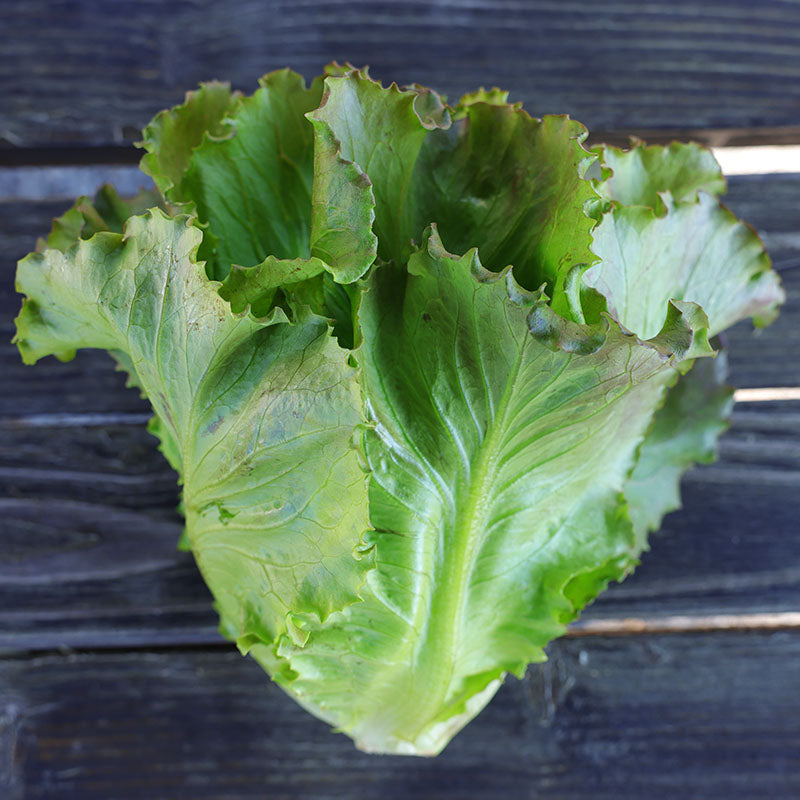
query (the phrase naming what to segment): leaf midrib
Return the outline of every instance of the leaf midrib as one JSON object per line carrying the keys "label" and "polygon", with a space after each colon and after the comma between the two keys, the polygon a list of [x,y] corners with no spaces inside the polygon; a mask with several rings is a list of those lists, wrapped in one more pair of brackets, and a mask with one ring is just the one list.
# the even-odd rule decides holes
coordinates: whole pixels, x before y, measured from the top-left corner
{"label": "leaf midrib", "polygon": [[443,550],[439,568],[432,567],[441,576],[432,583],[439,591],[434,590],[430,605],[419,604],[416,617],[429,610],[431,624],[414,628],[425,629],[426,633],[414,657],[416,675],[431,674],[431,666],[438,666],[442,673],[429,682],[436,697],[429,707],[443,709],[446,705],[456,667],[458,647],[462,632],[464,612],[476,551],[483,540],[485,518],[489,509],[488,496],[500,438],[504,429],[504,423],[522,364],[528,338],[524,337],[518,351],[499,404],[472,462],[473,468],[465,484],[467,501],[456,514],[455,522],[449,536],[445,533],[442,543]]}

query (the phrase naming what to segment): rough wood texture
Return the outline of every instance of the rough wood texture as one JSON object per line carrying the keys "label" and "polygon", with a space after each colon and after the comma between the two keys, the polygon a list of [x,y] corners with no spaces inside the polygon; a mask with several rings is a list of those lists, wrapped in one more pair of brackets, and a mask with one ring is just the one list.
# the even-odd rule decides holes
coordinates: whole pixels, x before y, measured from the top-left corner
{"label": "rough wood texture", "polygon": [[[123,392],[124,377],[108,369],[109,358],[104,354],[84,352],[66,366],[47,358],[32,371],[21,364],[17,350],[9,342],[13,332],[12,321],[19,309],[19,298],[13,290],[13,276],[15,261],[34,247],[36,237],[49,230],[51,219],[69,206],[68,201],[3,202],[0,217],[0,371],[11,390],[0,394],[0,416],[18,416],[23,397],[25,413],[145,412],[148,406],[133,392]],[[729,332],[731,383],[740,387],[798,386],[800,382],[800,322],[800,175],[746,176],[732,178],[726,201],[733,211],[755,226],[762,234],[784,282],[789,298],[777,322],[754,337],[750,323],[743,323]],[[47,388],[57,384],[60,392],[54,393]]]}
{"label": "rough wood texture", "polygon": [[[800,142],[800,5],[792,0],[589,4],[588,0],[446,0],[394,3],[369,0],[119,0],[32,0],[0,4],[0,164],[65,164],[65,168],[0,173],[0,798],[300,800],[532,798],[615,800],[800,796],[800,630],[576,637],[552,643],[549,662],[504,687],[483,714],[436,761],[362,755],[282,694],[254,663],[220,640],[209,595],[189,555],[174,548],[181,529],[175,480],[143,426],[149,409],[101,353],[81,353],[68,365],[49,360],[25,369],[10,341],[19,300],[12,290],[13,266],[75,194],[101,181],[105,166],[75,168],[74,164],[132,163],[140,127],[159,109],[175,103],[199,80],[218,77],[250,92],[259,74],[287,64],[311,77],[331,58],[369,64],[384,82],[418,80],[455,96],[480,84],[500,84],[536,114],[570,112],[602,138],[620,142],[622,130],[655,139],[692,136],[711,143]],[[738,405],[717,465],[691,470],[684,483],[684,510],[669,517],[635,576],[608,591],[583,617],[588,624],[639,616],[649,624],[697,615],[790,612],[800,608],[800,405],[790,402]],[[737,178],[730,182],[728,205],[762,232],[790,295],[780,321],[755,340],[744,324],[730,333],[732,382],[745,387],[800,386],[800,175]],[[118,179],[137,180],[122,167]]]}
{"label": "rough wood texture", "polygon": [[[218,642],[215,613],[190,555],[174,550],[182,524],[175,510],[179,494],[174,477],[143,427],[149,407],[134,391],[124,389],[124,380],[103,353],[82,353],[67,365],[47,358],[34,369],[23,367],[10,340],[19,298],[11,289],[14,260],[26,252],[65,202],[6,202],[0,221],[0,332],[0,365],[6,382],[0,396],[0,510],[4,547],[0,568],[0,647],[4,649],[143,646]],[[800,413],[796,404],[765,403],[737,407],[732,430],[722,440],[720,463],[691,471],[684,485],[685,510],[668,518],[636,576],[612,588],[584,615],[586,621],[633,616],[651,618],[686,613],[739,613],[793,609],[800,607],[800,540],[794,534],[800,514]],[[745,324],[731,334],[733,382],[746,386],[800,385],[800,327],[800,242],[794,241],[800,226],[800,176],[732,179],[729,196],[731,207],[764,230],[791,296],[779,322],[754,338]]]}
{"label": "rough wood texture", "polygon": [[[142,425],[51,427],[5,427],[0,448],[0,481],[5,499],[0,500],[4,547],[0,570],[0,650],[217,642],[216,615],[190,555],[175,550],[182,522],[174,510],[178,493],[174,478]],[[722,459],[716,466],[693,469],[684,482],[684,510],[667,518],[635,576],[609,589],[582,617],[586,620],[632,617],[659,618],[676,614],[773,612],[800,607],[800,539],[794,535],[800,513],[800,414],[765,408],[737,413],[733,429],[722,441]]]}
{"label": "rough wood texture", "polygon": [[793,0],[723,0],[640,3],[630,0],[601,5],[585,0],[558,2],[463,0],[394,3],[369,0],[177,0],[168,4],[153,0],[30,0],[0,4],[0,85],[4,86],[0,117],[0,141],[13,148],[64,145],[104,146],[135,141],[141,127],[158,109],[181,101],[184,91],[209,78],[229,79],[239,88],[252,90],[260,73],[289,65],[310,78],[332,59],[371,64],[373,74],[384,81],[422,82],[455,97],[484,83],[506,87],[535,114],[568,112],[595,130],[632,132],[653,129],[762,128],[774,139],[777,127],[791,127],[797,139],[800,114],[800,8]]}
{"label": "rough wood texture", "polygon": [[363,755],[281,693],[252,662],[220,649],[171,652],[49,655],[0,661],[0,786],[8,800],[140,798],[146,800],[269,798],[273,800],[408,800],[465,800],[491,797],[592,799],[665,798],[797,797],[800,789],[800,637],[799,633],[730,633],[567,640],[552,646],[549,664],[532,668],[524,682],[510,680],[486,710],[435,760]]}

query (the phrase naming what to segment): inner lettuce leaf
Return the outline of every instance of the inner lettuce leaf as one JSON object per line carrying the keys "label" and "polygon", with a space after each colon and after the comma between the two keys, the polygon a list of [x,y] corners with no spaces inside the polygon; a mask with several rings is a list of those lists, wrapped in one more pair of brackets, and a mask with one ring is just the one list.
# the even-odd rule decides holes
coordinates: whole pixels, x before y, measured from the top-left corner
{"label": "inner lettuce leaf", "polygon": [[153,177],[160,194],[124,201],[107,187],[92,201],[82,197],[18,268],[17,288],[25,296],[15,339],[27,364],[49,354],[66,360],[82,347],[107,349],[154,406],[150,429],[181,479],[187,543],[216,601],[222,632],[258,661],[292,697],[369,752],[435,755],[488,702],[507,673],[520,675],[607,584],[630,573],[664,514],[679,506],[679,476],[693,463],[710,461],[732,401],[715,335],[746,316],[767,325],[784,296],[758,236],[718,203],[725,184],[711,153],[696,145],[584,149],[585,127],[561,115],[534,119],[498,89],[469,93],[453,106],[424,86],[383,87],[362,70],[335,64],[309,85],[289,69],[267,75],[247,98],[218,83],[206,84],[144,129],[142,168]]}
{"label": "inner lettuce leaf", "polygon": [[[374,196],[375,230],[380,258],[404,263],[427,226],[435,221],[444,244],[457,254],[478,246],[484,265],[495,270],[514,263],[517,281],[531,291],[546,283],[552,289],[554,309],[563,311],[561,286],[571,267],[594,260],[590,250],[592,221],[584,212],[584,205],[597,196],[589,182],[582,179],[596,157],[580,145],[588,133],[582,125],[562,115],[533,119],[518,106],[483,102],[469,95],[449,113],[440,115],[433,121],[419,112],[420,90],[385,89],[358,70],[338,78],[328,78],[321,106],[307,116],[313,121],[318,142],[335,138],[339,151],[320,147],[315,154],[315,173],[338,173],[343,184],[349,161],[359,166],[370,180],[362,194]],[[371,262],[371,251],[351,254],[364,270]],[[330,208],[325,198],[315,191],[314,207]],[[319,212],[314,220],[330,227],[329,221]],[[367,224],[369,214],[365,211],[361,224]]]}
{"label": "inner lettuce leaf", "polygon": [[435,753],[474,711],[469,699],[495,685],[505,672],[522,673],[529,662],[544,660],[543,647],[577,615],[568,591],[571,577],[613,564],[615,575],[623,574],[635,561],[634,535],[621,491],[662,391],[677,376],[657,350],[611,326],[604,347],[587,357],[548,348],[529,333],[528,318],[541,298],[521,291],[510,272],[486,272],[473,249],[460,258],[446,252],[434,230],[404,266],[388,265],[372,271],[361,305],[362,344],[358,352],[371,423],[365,444],[370,474],[370,511],[377,562],[359,603],[344,611],[334,625],[313,630],[310,647],[284,646],[281,651],[293,668],[292,689],[321,715],[354,736],[364,749]]}

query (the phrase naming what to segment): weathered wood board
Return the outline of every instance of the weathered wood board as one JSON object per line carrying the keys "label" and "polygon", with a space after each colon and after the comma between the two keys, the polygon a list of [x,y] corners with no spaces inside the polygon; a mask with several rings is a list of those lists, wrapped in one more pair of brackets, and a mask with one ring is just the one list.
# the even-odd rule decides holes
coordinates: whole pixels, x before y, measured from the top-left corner
{"label": "weathered wood board", "polygon": [[[507,88],[535,114],[568,113],[598,131],[735,129],[715,136],[716,143],[751,128],[747,136],[797,139],[800,122],[800,6],[791,0],[731,0],[638,2],[625,0],[603,5],[585,0],[546,2],[527,0],[454,0],[394,2],[367,0],[176,0],[167,4],[154,0],[29,0],[0,4],[3,45],[0,55],[0,140],[9,148],[121,145],[137,139],[140,129],[157,110],[181,101],[184,92],[202,80],[223,79],[251,92],[262,73],[289,65],[310,79],[331,59],[371,65],[373,75],[385,82],[423,83],[454,97],[485,84]],[[19,159],[20,153],[5,152],[6,159]]]}
{"label": "weathered wood board", "polygon": [[800,795],[800,633],[793,631],[580,639],[553,644],[549,664],[531,668],[526,681],[509,680],[486,710],[435,760],[363,754],[301,709],[270,682],[255,664],[223,649],[56,654],[0,661],[0,701],[4,716],[0,745],[0,785],[7,800],[79,799],[194,800],[262,798],[273,800],[483,800],[495,797],[606,800],[685,797],[724,800],[734,797],[791,799]]}
{"label": "weathered wood board", "polygon": [[[177,102],[200,80],[220,77],[249,92],[261,73],[288,65],[311,78],[331,59],[369,65],[379,80],[420,81],[454,97],[481,84],[503,86],[535,115],[568,112],[591,128],[594,140],[623,141],[630,131],[658,141],[691,136],[712,144],[800,142],[800,5],[792,0],[593,4],[585,0],[447,0],[395,3],[367,0],[177,0],[168,4],[147,0],[32,0],[0,4],[0,166],[0,194],[0,799],[285,800],[532,798],[615,800],[800,796],[800,574],[800,401],[740,403],[721,442],[719,463],[690,470],[683,483],[684,509],[668,517],[635,575],[603,594],[568,637],[550,645],[550,662],[532,667],[524,681],[510,679],[487,709],[435,760],[364,755],[296,705],[217,633],[214,607],[190,555],[175,550],[181,527],[176,480],[144,427],[149,408],[102,353],[83,352],[67,365],[48,358],[33,369],[23,366],[10,340],[20,299],[13,290],[14,265],[77,193],[89,191],[105,174],[131,187],[139,183],[132,143],[153,113]],[[731,382],[740,387],[800,387],[800,174],[733,177],[726,203],[761,232],[788,291],[780,321],[755,337],[745,324],[729,333]],[[634,617],[641,630],[633,635],[586,635],[606,624],[621,629]]]}

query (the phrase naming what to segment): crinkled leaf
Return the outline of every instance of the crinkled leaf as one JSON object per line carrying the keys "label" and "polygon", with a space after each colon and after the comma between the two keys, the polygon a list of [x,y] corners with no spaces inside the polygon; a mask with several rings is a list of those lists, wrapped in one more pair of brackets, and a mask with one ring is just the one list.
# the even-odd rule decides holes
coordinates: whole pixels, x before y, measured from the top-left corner
{"label": "crinkled leaf", "polygon": [[255,317],[266,317],[275,306],[286,308],[292,317],[305,305],[316,314],[330,319],[334,324],[334,334],[342,346],[351,349],[354,345],[355,335],[353,315],[357,307],[360,290],[356,286],[336,283],[325,263],[318,259],[277,260],[269,257],[259,266],[247,268],[234,266],[220,288],[220,295],[230,302],[233,312],[238,313],[248,309]]}
{"label": "crinkled leaf", "polygon": [[[569,311],[560,289],[571,266],[593,260],[589,247],[593,221],[584,214],[584,204],[597,196],[583,174],[595,157],[580,146],[587,132],[581,125],[563,116],[534,120],[516,105],[503,104],[497,92],[470,95],[455,111],[457,122],[443,115],[434,119],[420,111],[419,91],[401,91],[394,85],[386,89],[355,71],[326,79],[326,96],[320,108],[308,116],[315,122],[316,145],[321,149],[315,170],[326,175],[326,183],[314,188],[315,207],[325,208],[332,175],[339,175],[339,185],[354,185],[345,173],[355,165],[368,176],[371,186],[362,185],[357,207],[363,209],[352,221],[365,233],[371,223],[369,206],[374,196],[374,230],[378,237],[378,256],[403,263],[429,223],[437,223],[444,244],[458,253],[478,245],[486,264],[497,270],[512,262],[519,281],[531,290],[546,282],[551,286],[557,311]],[[360,263],[365,270],[370,262],[371,250],[364,248]]]}
{"label": "crinkled leaf", "polygon": [[604,181],[598,181],[596,187],[600,195],[623,206],[640,205],[650,207],[661,215],[665,209],[660,193],[669,192],[676,202],[695,202],[699,190],[714,195],[725,193],[726,183],[718,164],[710,150],[696,143],[674,142],[668,146],[647,146],[642,143],[636,143],[628,150],[604,145],[597,149],[603,164],[611,169],[613,174]]}
{"label": "crinkled leaf", "polygon": [[53,249],[26,257],[19,265],[18,290],[28,296],[18,319],[17,343],[28,364],[50,353],[67,359],[80,347],[102,348],[120,353],[151,401],[158,420],[153,430],[164,438],[166,454],[181,475],[188,540],[227,626],[245,648],[255,641],[268,642],[298,624],[286,616],[323,618],[357,600],[367,563],[353,557],[367,523],[366,479],[353,438],[362,421],[360,393],[347,354],[331,337],[325,320],[308,314],[290,326],[277,311],[265,322],[233,314],[195,260],[202,233],[182,216],[171,220],[158,211],[129,219],[124,234],[100,233],[64,253]]}
{"label": "crinkled leaf", "polygon": [[584,283],[600,292],[607,300],[609,310],[623,326],[644,339],[655,335],[664,324],[670,299],[689,301],[701,306],[709,321],[709,336],[713,336],[738,321],[752,315],[757,325],[767,324],[777,313],[777,308],[784,298],[777,275],[770,268],[770,261],[758,236],[709,194],[700,191],[695,202],[677,203],[668,193],[663,196],[665,214],[659,217],[651,208],[640,206],[617,206],[605,215],[593,234],[592,250],[601,260],[582,275]]}
{"label": "crinkled leaf", "polygon": [[201,85],[198,90],[187,92],[184,104],[160,112],[143,131],[143,141],[137,144],[148,152],[141,160],[141,169],[152,177],[157,187],[168,201],[176,203],[187,202],[191,200],[182,186],[183,179],[189,167],[193,151],[203,142],[204,138],[219,139],[230,136],[230,130],[226,123],[226,116],[235,108],[240,94],[232,91],[227,83],[213,81]]}
{"label": "crinkled leaf", "polygon": [[[405,269],[387,266],[372,272],[360,311],[364,392],[375,426],[367,433],[367,457],[371,468],[370,509],[376,545],[376,571],[370,574],[362,603],[347,608],[332,627],[312,631],[303,649],[286,642],[280,653],[290,661],[291,677],[284,682],[303,702],[356,738],[365,749],[435,753],[487,701],[505,671],[521,672],[529,661],[543,659],[543,647],[576,613],[575,599],[583,603],[611,577],[620,578],[638,554],[621,491],[652,414],[676,372],[657,351],[611,326],[604,346],[592,355],[577,356],[541,345],[529,332],[528,318],[542,298],[521,291],[510,272],[491,273],[482,268],[474,250],[459,259],[445,252],[434,232]],[[572,581],[585,574],[583,585]]]}
{"label": "crinkled leaf", "polygon": [[733,390],[725,384],[726,371],[726,358],[723,351],[714,359],[702,359],[670,389],[664,406],[659,410],[642,446],[636,466],[624,489],[637,538],[639,550],[645,548],[648,533],[657,529],[664,515],[680,507],[680,478],[684,471],[694,463],[709,463],[715,458],[717,437],[728,427],[728,419],[733,403]]}
{"label": "crinkled leaf", "polygon": [[508,101],[509,92],[495,87],[488,90],[482,87],[480,89],[463,95],[459,101],[458,107],[463,110],[468,106],[477,103],[484,103],[501,106],[506,105]]}
{"label": "crinkled leaf", "polygon": [[369,268],[376,258],[378,240],[372,228],[375,217],[375,201],[370,180],[359,166],[343,158],[338,143],[330,129],[312,114],[307,115],[315,129],[314,156],[314,177],[311,213],[310,251],[329,265],[332,272],[343,282],[355,281]]}
{"label": "crinkled leaf", "polygon": [[[37,251],[51,248],[66,252],[80,240],[89,238],[98,232],[110,232],[121,233],[125,223],[130,216],[142,213],[148,209],[161,206],[164,200],[156,190],[142,190],[132,198],[122,198],[113,186],[107,184],[102,186],[91,200],[87,197],[80,197],[68,211],[54,220],[51,232],[46,239],[40,239],[37,244]],[[125,353],[115,350],[112,355],[121,370],[127,373],[126,386],[137,388],[142,396],[146,395]],[[167,441],[166,435],[161,437],[160,449],[174,469],[173,449]],[[149,422],[154,432],[158,421],[154,418]]]}
{"label": "crinkled leaf", "polygon": [[589,248],[593,222],[584,212],[584,206],[596,196],[590,182],[583,179],[584,172],[595,158],[580,145],[587,133],[583,125],[563,116],[547,116],[538,121],[516,106],[476,103],[464,108],[464,115],[449,130],[431,132],[417,166],[417,226],[435,221],[446,246],[457,253],[477,245],[485,264],[496,271],[512,263],[520,285],[532,290],[546,283],[555,310],[563,315],[572,314],[563,290],[566,277],[572,267],[594,260]]}
{"label": "crinkled leaf", "polygon": [[310,206],[313,160],[311,126],[303,115],[319,103],[322,87],[320,79],[307,88],[301,75],[287,70],[267,74],[260,82],[261,86],[252,96],[241,99],[226,118],[231,134],[223,139],[205,137],[193,152],[182,183],[182,194],[194,203],[200,220],[208,225],[215,247],[212,251],[205,245],[199,255],[211,262],[210,275],[223,279],[232,265],[253,266],[261,263],[269,256],[279,259],[309,258]]}
{"label": "crinkled leaf", "polygon": [[[265,316],[284,296],[276,290],[298,291],[297,283],[327,270],[343,280],[352,280],[359,275],[349,275],[309,255],[313,249],[328,258],[332,255],[310,241],[311,212],[310,197],[313,167],[312,128],[303,115],[319,103],[322,89],[321,78],[307,88],[301,76],[287,69],[267,74],[253,96],[244,98],[228,93],[229,102],[224,102],[226,86],[212,83],[189,95],[185,104],[158,116],[146,131],[144,146],[150,151],[143,161],[143,168],[160,175],[169,199],[191,204],[205,230],[200,252],[212,277],[223,279],[234,269],[222,292],[238,311],[249,305],[258,316]],[[339,310],[320,305],[314,310],[334,318]],[[348,209],[348,202],[339,202],[339,208]]]}
{"label": "crinkled leaf", "polygon": [[[429,132],[418,115],[415,104],[418,94],[415,90],[402,91],[394,84],[386,90],[359,71],[351,71],[340,77],[326,77],[324,99],[319,108],[309,115],[315,127],[315,145],[319,151],[314,170],[326,178],[318,186],[315,179],[314,202],[318,210],[317,225],[336,230],[336,216],[329,224],[322,213],[336,213],[336,203],[328,202],[332,187],[353,188],[351,206],[360,215],[354,220],[363,233],[372,223],[369,205],[374,203],[374,230],[378,238],[378,255],[385,260],[405,261],[410,252],[413,227],[413,170],[422,144]],[[359,257],[362,273],[374,259],[369,239],[365,237]],[[369,177],[366,181],[357,177],[362,173]]]}
{"label": "crinkled leaf", "polygon": [[261,317],[266,316],[272,308],[275,294],[280,287],[290,287],[294,284],[313,278],[323,272],[325,268],[323,262],[316,258],[287,260],[268,256],[262,263],[254,267],[246,267],[234,266],[220,288],[220,295],[231,304],[232,309],[236,314],[249,308],[254,316]]}
{"label": "crinkled leaf", "polygon": [[355,319],[360,301],[361,287],[357,284],[342,284],[335,281],[330,272],[326,271],[318,275],[298,283],[285,285],[282,290],[288,305],[296,313],[299,306],[306,305],[315,313],[332,320],[334,333],[342,347],[352,349],[357,343],[358,332],[355,326]]}
{"label": "crinkled leaf", "polygon": [[666,319],[657,337],[651,341],[662,354],[676,362],[690,361],[698,357],[713,356],[715,352],[709,343],[708,334],[709,319],[700,305],[689,301],[669,300]]}
{"label": "crinkled leaf", "polygon": [[413,103],[413,109],[422,126],[427,130],[446,129],[451,125],[451,112],[443,97],[434,91],[418,84],[414,84],[405,88],[413,90],[416,94]]}
{"label": "crinkled leaf", "polygon": [[161,199],[155,191],[143,190],[133,197],[122,199],[113,186],[107,184],[102,186],[91,200],[86,196],[78,198],[71,208],[62,215],[54,220],[50,234],[44,239],[39,240],[37,250],[52,248],[65,251],[81,239],[88,239],[95,233],[101,231],[121,232],[125,222],[130,216],[161,205]]}

